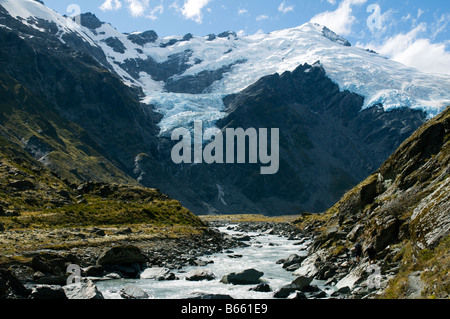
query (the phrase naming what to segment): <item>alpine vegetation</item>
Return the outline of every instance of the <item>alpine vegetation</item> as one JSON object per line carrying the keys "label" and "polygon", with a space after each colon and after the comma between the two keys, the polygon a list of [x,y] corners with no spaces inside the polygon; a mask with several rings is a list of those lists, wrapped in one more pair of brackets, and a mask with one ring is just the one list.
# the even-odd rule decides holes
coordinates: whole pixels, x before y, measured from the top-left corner
{"label": "alpine vegetation", "polygon": [[[225,133],[217,128],[207,128],[203,134],[203,121],[194,121],[194,136],[192,141],[191,131],[185,128],[179,128],[174,130],[171,137],[172,141],[181,141],[172,148],[171,156],[172,160],[175,164],[200,164],[204,163],[209,164],[247,164],[256,164],[259,162],[264,165],[260,169],[261,175],[272,175],[277,173],[279,169],[279,128],[272,128],[270,136],[270,155],[269,152],[269,137],[267,128],[261,128],[258,130],[254,128],[249,128],[245,130],[242,128],[225,128]],[[206,141],[212,141],[205,145]]]}

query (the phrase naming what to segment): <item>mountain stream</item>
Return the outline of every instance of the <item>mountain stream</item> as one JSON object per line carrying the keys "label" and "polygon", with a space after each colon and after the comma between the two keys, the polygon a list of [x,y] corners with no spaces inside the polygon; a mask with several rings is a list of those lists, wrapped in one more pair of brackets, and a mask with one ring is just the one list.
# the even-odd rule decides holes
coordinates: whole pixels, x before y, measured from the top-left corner
{"label": "mountain stream", "polygon": [[[243,247],[203,257],[202,260],[209,263],[204,267],[192,266],[173,271],[180,280],[166,281],[158,281],[154,279],[122,279],[98,282],[97,286],[106,299],[121,299],[120,290],[126,286],[133,286],[138,287],[147,293],[151,299],[186,299],[194,297],[198,294],[215,295],[225,295],[230,296],[234,299],[272,299],[275,292],[282,287],[291,283],[295,279],[293,273],[283,269],[282,264],[277,264],[278,260],[287,258],[292,254],[307,256],[309,240],[289,240],[288,238],[261,232],[250,232],[245,234],[251,237],[247,247]],[[258,285],[237,285],[220,283],[222,277],[232,272],[238,273],[247,269],[255,269],[264,273],[260,281],[270,286],[272,292],[259,292],[250,290]],[[194,269],[199,269],[212,272],[215,276],[215,280],[205,281],[189,281],[185,279],[187,274]],[[243,234],[235,230],[236,225],[229,225],[225,227],[219,227],[220,231],[232,236]],[[322,282],[314,280],[310,285],[316,285],[329,293],[335,291],[324,286]]]}

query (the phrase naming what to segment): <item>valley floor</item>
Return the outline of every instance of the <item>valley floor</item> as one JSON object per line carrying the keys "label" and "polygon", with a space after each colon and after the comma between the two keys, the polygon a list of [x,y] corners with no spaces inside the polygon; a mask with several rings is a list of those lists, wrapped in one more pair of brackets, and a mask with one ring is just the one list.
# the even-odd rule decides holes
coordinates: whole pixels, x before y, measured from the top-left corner
{"label": "valley floor", "polygon": [[[148,267],[165,267],[169,269],[177,269],[190,265],[196,265],[200,257],[213,253],[240,246],[245,244],[238,240],[227,238],[212,227],[204,226],[181,225],[175,226],[146,224],[120,225],[73,227],[62,226],[50,228],[36,227],[19,227],[16,219],[16,223],[11,222],[8,229],[3,228],[0,234],[0,271],[0,287],[3,280],[9,288],[3,291],[0,288],[0,298],[21,298],[20,289],[8,286],[7,277],[11,274],[24,284],[51,285],[64,285],[68,276],[64,268],[71,264],[78,264],[83,270],[83,274],[87,276],[98,276],[119,269],[113,265],[99,267],[98,260],[104,254],[115,247],[127,247],[132,246],[138,248],[147,259],[145,265],[141,264],[135,272],[126,273],[122,268],[122,275],[126,278],[133,278],[142,270]],[[202,216],[202,220],[208,223],[219,223],[224,224],[242,222],[285,223],[294,217],[286,217],[270,218],[257,215],[241,215],[237,216]],[[8,225],[8,221],[18,217],[1,217],[3,225]],[[4,274],[9,271],[9,275]]]}
{"label": "valley floor", "polygon": [[[389,299],[420,298],[426,295],[432,273],[430,263],[437,262],[433,269],[448,266],[448,241],[444,242],[447,246],[440,247],[443,254],[419,257],[414,266],[408,258],[408,245],[399,244],[382,253],[374,265],[380,272],[374,287],[370,286],[371,273],[367,271],[371,266],[365,255],[359,263],[352,256],[350,247],[338,246],[325,250],[319,247],[323,242],[323,233],[331,230],[323,228],[330,215],[316,215],[269,217],[259,215],[199,216],[206,224],[202,227],[141,224],[98,227],[74,227],[15,229],[3,230],[0,235],[0,298],[13,299],[58,299],[63,288],[67,287],[68,274],[65,268],[70,264],[80,265],[82,277],[94,281],[122,280],[137,279],[144,271],[165,269],[167,272],[157,274],[158,280],[174,280],[187,267],[205,271],[209,256],[226,253],[225,258],[240,264],[242,256],[232,255],[233,250],[260,249],[259,236],[273,235],[287,239],[291,248],[300,246],[299,252],[293,254],[286,252],[280,260],[272,260],[273,268],[277,267],[293,280],[291,284],[278,288],[269,294],[272,298],[343,299],[385,298]],[[448,278],[443,269],[441,280],[441,296],[445,295],[445,282]],[[231,236],[217,230],[231,227],[238,232]]]}

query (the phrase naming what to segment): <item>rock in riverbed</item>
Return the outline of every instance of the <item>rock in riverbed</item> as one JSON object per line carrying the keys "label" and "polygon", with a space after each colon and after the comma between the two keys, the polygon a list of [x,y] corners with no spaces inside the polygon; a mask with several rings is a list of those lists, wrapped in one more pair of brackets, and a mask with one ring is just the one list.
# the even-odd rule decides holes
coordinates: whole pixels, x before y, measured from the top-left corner
{"label": "rock in riverbed", "polygon": [[286,298],[291,294],[297,291],[302,291],[311,284],[311,283],[313,279],[308,277],[301,276],[294,280],[291,284],[287,285],[286,285],[281,288],[274,294],[274,298]]}
{"label": "rock in riverbed", "polygon": [[234,237],[235,240],[243,242],[246,242],[251,240],[251,237],[249,235],[241,234],[242,235],[238,235]]}
{"label": "rock in riverbed", "polygon": [[171,269],[158,267],[156,268],[148,268],[143,271],[140,275],[140,279],[153,279],[159,281],[177,280],[180,279],[174,275],[176,274],[171,273],[170,270]]}
{"label": "rock in riverbed", "polygon": [[186,276],[186,280],[191,281],[199,281],[208,280],[206,281],[214,280],[216,277],[212,272],[204,270],[196,270],[189,272]]}
{"label": "rock in riverbed", "polygon": [[272,291],[271,287],[267,284],[259,284],[259,285],[255,287],[250,289],[250,291],[263,292],[270,292]]}
{"label": "rock in riverbed", "polygon": [[262,272],[258,271],[254,269],[247,269],[242,272],[238,273],[231,273],[222,277],[221,282],[225,284],[244,285],[260,284],[260,278],[265,274]]}
{"label": "rock in riverbed", "polygon": [[100,292],[92,281],[89,280],[85,282],[81,282],[69,285],[62,287],[68,299],[90,300],[97,299],[104,299],[102,293]]}
{"label": "rock in riverbed", "polygon": [[295,265],[294,269],[289,269],[289,271],[294,271],[299,268],[300,268],[300,263],[301,265],[302,261],[306,259],[306,256],[300,256],[296,254],[292,254],[284,261],[283,266],[284,269],[288,269],[290,267]]}
{"label": "rock in riverbed", "polygon": [[126,286],[120,290],[120,296],[125,299],[149,299],[150,297],[147,293],[140,288],[135,286]]}

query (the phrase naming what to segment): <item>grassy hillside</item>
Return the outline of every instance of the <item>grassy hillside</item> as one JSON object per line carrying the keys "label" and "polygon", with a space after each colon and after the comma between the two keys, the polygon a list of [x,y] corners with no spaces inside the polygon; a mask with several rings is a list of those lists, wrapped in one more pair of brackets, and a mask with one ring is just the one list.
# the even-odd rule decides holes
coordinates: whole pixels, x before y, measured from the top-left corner
{"label": "grassy hillside", "polygon": [[37,161],[20,147],[0,137],[0,263],[19,260],[29,252],[42,249],[68,249],[76,247],[107,246],[120,241],[137,241],[156,238],[187,236],[202,233],[205,229],[205,224],[177,201],[171,199],[156,190],[132,184],[113,184],[105,182],[88,182],[78,183],[60,178],[41,163]]}
{"label": "grassy hillside", "polygon": [[61,249],[102,245],[109,246],[118,241],[140,241],[145,239],[184,236],[201,233],[205,230],[205,224],[177,201],[170,199],[158,190],[144,187],[132,177],[136,155],[150,150],[151,136],[155,135],[157,116],[150,112],[145,116],[138,99],[138,94],[105,69],[93,58],[70,49],[56,38],[41,32],[34,32],[31,27],[23,32],[32,32],[33,37],[22,37],[7,30],[0,30],[0,122],[0,259],[7,260],[18,258],[32,251],[43,249]]}

